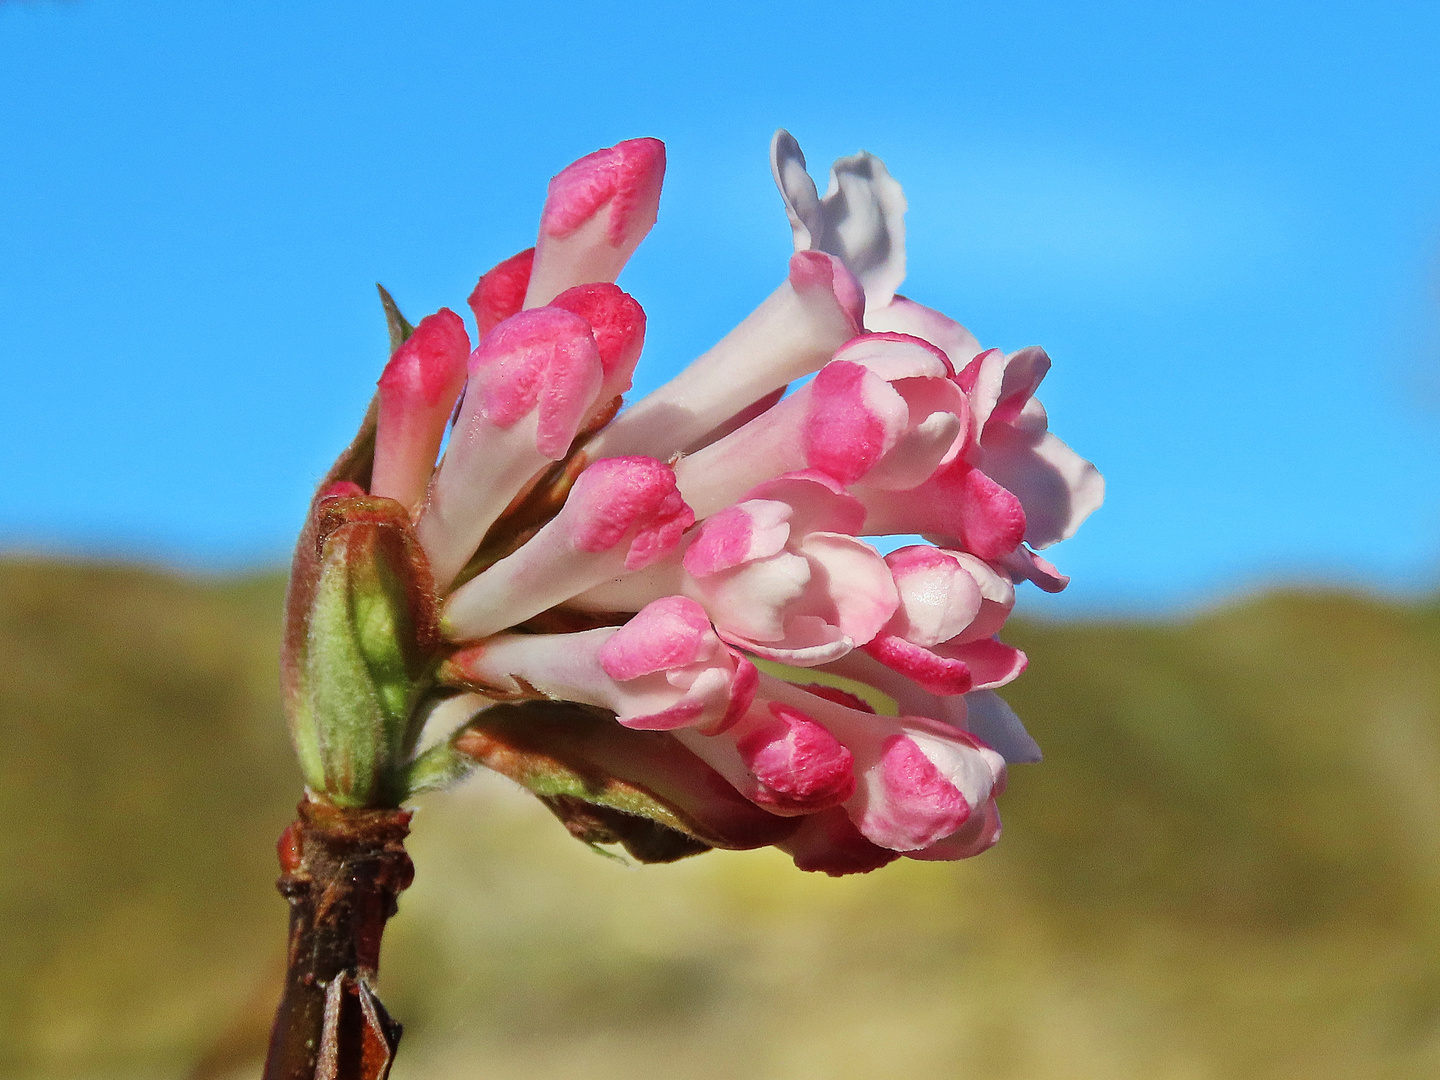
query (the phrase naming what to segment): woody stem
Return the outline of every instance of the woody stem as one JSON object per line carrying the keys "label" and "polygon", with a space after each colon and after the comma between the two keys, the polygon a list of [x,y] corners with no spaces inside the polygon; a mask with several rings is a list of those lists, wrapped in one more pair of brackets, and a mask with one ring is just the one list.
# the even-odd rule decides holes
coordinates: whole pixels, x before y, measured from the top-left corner
{"label": "woody stem", "polygon": [[289,946],[284,991],[276,1012],[263,1080],[385,1080],[402,1030],[389,1016],[373,991],[385,923],[396,911],[398,894],[411,883],[414,868],[403,846],[411,815],[408,810],[343,808],[312,796],[299,803],[297,819],[283,833],[278,846],[283,874],[276,885],[290,904]]}

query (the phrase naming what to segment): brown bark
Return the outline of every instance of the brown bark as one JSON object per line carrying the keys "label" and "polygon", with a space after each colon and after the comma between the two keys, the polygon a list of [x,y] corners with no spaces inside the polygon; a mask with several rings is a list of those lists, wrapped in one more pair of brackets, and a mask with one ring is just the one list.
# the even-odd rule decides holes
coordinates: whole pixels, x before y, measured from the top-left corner
{"label": "brown bark", "polygon": [[278,849],[283,872],[277,887],[291,905],[288,958],[284,992],[275,1016],[263,1080],[383,1080],[388,1074],[402,1028],[389,1017],[373,990],[384,926],[396,910],[398,894],[412,882],[413,867],[403,845],[412,813],[397,809],[346,809],[315,798],[300,802],[297,817],[281,837]]}

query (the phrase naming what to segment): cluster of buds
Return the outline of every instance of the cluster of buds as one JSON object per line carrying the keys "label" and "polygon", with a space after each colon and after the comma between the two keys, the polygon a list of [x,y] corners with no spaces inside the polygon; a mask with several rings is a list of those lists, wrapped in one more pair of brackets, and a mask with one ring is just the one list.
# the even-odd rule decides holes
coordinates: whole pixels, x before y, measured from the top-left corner
{"label": "cluster of buds", "polygon": [[[1035,393],[1050,364],[1043,349],[985,350],[961,324],[896,293],[905,275],[904,196],[881,162],[866,152],[836,161],[822,198],[793,139],[782,130],[772,143],[772,165],[796,244],[783,281],[738,327],[654,393],[622,409],[647,329],[643,307],[613,283],[656,219],[666,158],[661,142],[637,138],[579,159],[550,181],[536,245],[486,272],[470,297],[478,345],[460,315],[444,308],[411,327],[384,293],[393,349],[362,431],[319,488],[297,551],[288,601],[284,666],[287,709],[300,761],[312,795],[346,807],[393,806],[486,764],[530,788],[583,840],[622,843],[640,859],[664,860],[710,847],[780,846],[805,870],[863,872],[898,858],[961,859],[995,842],[1008,763],[1038,760],[1038,748],[996,691],[1025,669],[1025,654],[997,639],[1022,580],[1058,592],[1068,580],[1036,552],[1070,535],[1103,498],[1100,474],[1052,434]],[[898,537],[884,555],[866,537]]]}

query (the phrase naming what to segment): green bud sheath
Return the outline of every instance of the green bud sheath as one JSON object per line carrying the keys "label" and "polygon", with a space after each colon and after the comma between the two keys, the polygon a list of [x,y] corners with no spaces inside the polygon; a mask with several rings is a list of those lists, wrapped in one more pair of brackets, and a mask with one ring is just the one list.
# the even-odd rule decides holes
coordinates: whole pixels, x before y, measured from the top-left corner
{"label": "green bud sheath", "polygon": [[338,484],[317,500],[293,568],[286,627],[285,683],[288,718],[301,766],[310,789],[341,806],[395,806],[405,797],[403,767],[411,748],[414,707],[435,662],[438,643],[432,579],[404,508],[394,501],[363,495],[354,484]]}

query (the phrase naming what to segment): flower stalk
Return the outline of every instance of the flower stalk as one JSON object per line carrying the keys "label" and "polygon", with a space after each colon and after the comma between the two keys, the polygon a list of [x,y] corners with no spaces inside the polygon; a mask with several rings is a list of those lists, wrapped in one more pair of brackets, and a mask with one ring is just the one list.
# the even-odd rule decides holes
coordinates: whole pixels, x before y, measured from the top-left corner
{"label": "flower stalk", "polygon": [[401,1036],[401,1026],[390,1018],[373,989],[378,973],[381,942],[386,922],[396,913],[398,896],[413,880],[413,865],[403,846],[412,812],[401,809],[363,809],[340,807],[311,795],[299,804],[297,818],[284,832],[277,847],[283,872],[277,886],[290,905],[290,929],[284,990],[276,1013],[263,1080],[385,1080]]}

